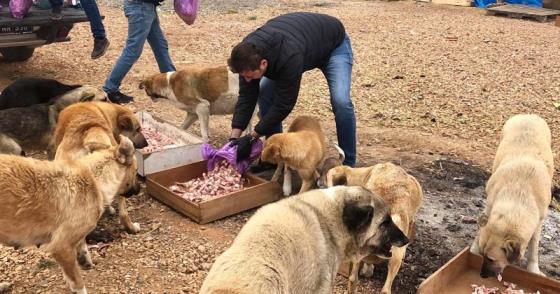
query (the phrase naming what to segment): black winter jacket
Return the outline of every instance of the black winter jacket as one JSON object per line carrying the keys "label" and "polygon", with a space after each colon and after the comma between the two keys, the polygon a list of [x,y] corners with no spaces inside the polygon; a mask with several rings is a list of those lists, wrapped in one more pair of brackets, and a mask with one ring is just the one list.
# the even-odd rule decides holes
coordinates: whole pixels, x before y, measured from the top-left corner
{"label": "black winter jacket", "polygon": [[[328,61],[332,51],[342,43],[345,37],[345,30],[343,24],[336,18],[324,14],[299,12],[286,14],[272,19],[244,39],[242,43],[251,43],[263,50],[263,56],[268,62],[268,66],[264,76],[276,82],[276,87],[273,105],[266,114],[255,127],[255,131],[261,135],[269,135],[274,127],[285,119],[295,106],[300,88],[300,84],[303,72],[323,66]],[[246,129],[256,105],[259,91],[259,80],[253,80],[246,82],[244,78],[240,76],[239,83],[239,96],[232,122],[232,128]]]}

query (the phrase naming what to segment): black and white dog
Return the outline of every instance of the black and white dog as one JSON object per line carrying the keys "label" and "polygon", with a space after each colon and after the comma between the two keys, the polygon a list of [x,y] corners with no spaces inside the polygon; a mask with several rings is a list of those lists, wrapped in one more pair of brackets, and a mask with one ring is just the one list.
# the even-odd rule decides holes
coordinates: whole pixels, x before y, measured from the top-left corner
{"label": "black and white dog", "polygon": [[0,110],[18,107],[25,107],[37,104],[52,102],[51,101],[55,98],[81,86],[82,85],[67,85],[52,79],[34,78],[19,78],[5,88],[0,95]]}

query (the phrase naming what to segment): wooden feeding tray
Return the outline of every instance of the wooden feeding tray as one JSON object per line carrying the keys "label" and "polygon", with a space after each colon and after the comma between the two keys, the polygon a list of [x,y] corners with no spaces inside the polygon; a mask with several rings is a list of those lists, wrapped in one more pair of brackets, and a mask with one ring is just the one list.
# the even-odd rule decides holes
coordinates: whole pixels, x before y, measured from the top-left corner
{"label": "wooden feeding tray", "polygon": [[142,176],[180,166],[202,160],[202,148],[203,140],[200,138],[174,126],[161,119],[155,117],[144,111],[140,111],[135,114],[141,122],[142,127],[149,127],[161,134],[173,140],[175,144],[157,151],[149,152],[140,149],[136,149],[137,169],[138,174]]}
{"label": "wooden feeding tray", "polygon": [[484,279],[480,277],[480,270],[482,263],[482,257],[472,254],[467,247],[429,277],[419,286],[417,293],[422,294],[444,293],[449,294],[472,294],[471,284],[475,284],[479,286],[483,285],[487,287],[498,287],[504,290],[503,281],[511,282],[517,285],[517,289],[521,289],[528,293],[534,293],[538,290],[542,294],[556,294],[560,293],[560,282],[555,280],[531,273],[517,267],[511,266],[506,267],[502,274],[503,280],[501,284],[496,278],[490,278]]}
{"label": "wooden feeding tray", "polygon": [[198,177],[202,176],[202,173],[207,172],[207,165],[206,161],[201,161],[164,171],[148,175],[146,183],[147,193],[200,224],[204,224],[219,219],[281,199],[282,192],[280,185],[276,182],[270,182],[249,173],[242,175],[246,180],[245,187],[243,190],[231,193],[204,201],[198,203],[189,201],[172,192],[169,187],[177,182],[185,182]]}
{"label": "wooden feeding tray", "polygon": [[517,4],[508,4],[487,8],[486,10],[488,15],[501,15],[506,16],[512,18],[519,18],[517,19],[526,18],[533,19],[542,22],[552,21],[560,14],[560,10],[556,10]]}

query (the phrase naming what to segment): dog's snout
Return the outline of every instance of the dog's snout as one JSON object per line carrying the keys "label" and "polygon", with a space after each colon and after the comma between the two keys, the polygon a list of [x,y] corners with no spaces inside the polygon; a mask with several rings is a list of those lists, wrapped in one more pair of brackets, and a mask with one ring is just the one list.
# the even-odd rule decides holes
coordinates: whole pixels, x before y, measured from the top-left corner
{"label": "dog's snout", "polygon": [[141,149],[148,146],[148,143],[146,139],[142,133],[140,131],[135,137],[133,141],[133,144],[136,149]]}
{"label": "dog's snout", "polygon": [[407,238],[404,234],[396,240],[395,241],[392,245],[397,247],[401,247],[406,245],[410,243],[408,236]]}
{"label": "dog's snout", "polygon": [[128,198],[135,195],[139,193],[141,188],[140,187],[140,186],[137,182],[132,185],[131,186],[123,195],[124,197]]}

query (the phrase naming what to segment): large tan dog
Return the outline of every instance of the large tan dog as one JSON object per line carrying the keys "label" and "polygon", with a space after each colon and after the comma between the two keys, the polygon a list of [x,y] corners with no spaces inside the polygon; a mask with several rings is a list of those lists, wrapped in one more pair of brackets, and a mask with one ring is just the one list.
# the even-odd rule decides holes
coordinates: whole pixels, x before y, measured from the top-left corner
{"label": "large tan dog", "polygon": [[[366,188],[382,198],[390,208],[390,214],[393,221],[402,232],[411,240],[413,237],[413,229],[417,212],[421,205],[423,194],[421,187],[417,180],[403,169],[391,163],[384,163],[375,165],[371,167],[357,168],[352,168],[345,166],[334,167],[327,172],[327,186],[340,185],[358,185]],[[392,255],[389,259],[387,278],[383,287],[381,293],[391,293],[392,284],[400,268],[406,252],[408,245],[401,247],[394,247],[391,249]],[[383,257],[379,258],[375,253],[361,260],[366,264],[363,268],[362,274],[369,277],[373,276],[373,265],[382,261]],[[356,293],[356,283],[360,266],[360,262],[352,263],[352,269],[349,279],[349,293]]]}
{"label": "large tan dog", "polygon": [[391,245],[404,246],[409,241],[391,220],[388,208],[382,199],[362,187],[347,187],[343,186],[311,191],[270,204],[258,210],[242,229],[230,247],[214,263],[201,288],[200,294],[216,294],[220,293],[243,294],[265,293],[272,294],[308,293],[313,294],[332,293],[334,279],[341,262],[352,260],[360,260],[372,250],[379,250],[388,255]]}
{"label": "large tan dog", "polygon": [[320,176],[317,171],[317,169],[323,161],[326,153],[326,138],[321,128],[320,124],[315,118],[308,116],[298,116],[292,123],[289,128],[288,132],[272,135],[265,142],[261,156],[261,160],[272,163],[277,164],[277,168],[272,178],[273,181],[277,181],[283,169],[284,177],[283,189],[285,197],[290,195],[292,190],[290,168],[297,171],[302,180],[302,184],[299,193],[308,191]]}
{"label": "large tan dog", "polygon": [[[139,89],[144,89],[147,95],[155,101],[159,99],[167,99],[178,108],[186,111],[188,113],[180,127],[186,130],[198,119],[200,120],[201,135],[206,143],[208,140],[208,132],[210,115],[218,115],[233,114],[238,99],[239,91],[239,75],[231,72],[227,66],[210,67],[206,66],[190,66],[175,72],[161,73],[153,75],[142,81],[139,85]],[[247,132],[251,131],[251,123],[248,124]]]}
{"label": "large tan dog", "polygon": [[83,294],[87,292],[78,268],[78,263],[86,268],[91,266],[91,261],[85,240],[86,235],[94,229],[105,208],[117,193],[130,195],[139,191],[139,186],[136,180],[136,162],[133,145],[128,139],[123,137],[119,145],[108,149],[93,153],[75,161],[43,161],[11,155],[0,155],[0,179],[10,179],[0,181],[0,243],[17,248],[27,246],[38,246],[51,253],[60,266],[72,292]]}
{"label": "large tan dog", "polygon": [[[93,151],[98,150],[105,149],[111,146],[117,145],[117,138],[122,135],[130,139],[133,143],[135,148],[142,148],[148,145],[141,131],[141,126],[139,121],[132,111],[127,107],[111,103],[93,102],[88,103],[79,103],[71,106],[63,110],[60,114],[57,126],[54,135],[51,150],[56,150],[54,160],[60,160],[77,159],[82,157]],[[136,233],[140,231],[140,225],[132,222],[126,208],[126,202],[124,197],[119,197],[118,202],[119,210],[119,214],[121,222],[130,233]]]}
{"label": "large tan dog", "polygon": [[487,201],[485,210],[479,218],[479,232],[471,247],[471,251],[484,257],[480,275],[484,278],[501,274],[506,266],[523,258],[528,247],[528,263],[527,268],[530,272],[541,274],[539,267],[538,252],[542,225],[552,198],[551,193],[552,178],[554,171],[551,147],[551,134],[547,123],[537,115],[516,115],[509,119],[505,124],[502,131],[502,137],[495,157],[491,176],[486,187]]}

